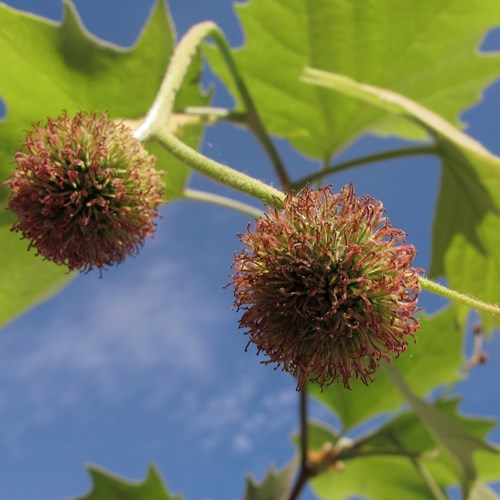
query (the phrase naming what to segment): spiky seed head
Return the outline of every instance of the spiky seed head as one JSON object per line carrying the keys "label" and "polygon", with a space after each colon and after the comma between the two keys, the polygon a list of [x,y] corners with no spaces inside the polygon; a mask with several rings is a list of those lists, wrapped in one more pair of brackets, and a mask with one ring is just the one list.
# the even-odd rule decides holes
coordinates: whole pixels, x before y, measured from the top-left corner
{"label": "spiky seed head", "polygon": [[416,252],[413,246],[405,243],[405,232],[392,227],[385,216],[382,203],[369,196],[357,196],[351,183],[336,194],[327,186],[316,191],[306,187],[296,197],[290,194],[276,207],[268,207],[267,212],[257,219],[254,228],[239,236],[244,248],[234,259],[232,280],[236,308],[244,311],[239,323],[249,337],[249,341],[268,356],[264,364],[273,363],[294,375],[300,388],[308,381],[324,385],[339,380],[348,388],[351,378],[358,378],[366,384],[370,382],[381,361],[400,355],[407,347],[409,338],[414,337],[420,324],[413,314],[417,309],[417,297],[420,291],[419,270],[411,267]]}
{"label": "spiky seed head", "polygon": [[90,271],[93,267],[100,269],[123,261],[127,255],[136,253],[144,243],[146,237],[152,236],[155,228],[154,217],[158,215],[157,207],[162,201],[164,187],[159,173],[155,169],[155,158],[148,153],[126,125],[114,123],[104,112],[81,112],[69,117],[66,112],[56,118],[48,118],[46,125],[35,124],[14,159],[15,169],[6,184],[10,186],[9,209],[18,216],[12,230],[19,232],[41,256],[58,264],[66,265],[71,270]]}

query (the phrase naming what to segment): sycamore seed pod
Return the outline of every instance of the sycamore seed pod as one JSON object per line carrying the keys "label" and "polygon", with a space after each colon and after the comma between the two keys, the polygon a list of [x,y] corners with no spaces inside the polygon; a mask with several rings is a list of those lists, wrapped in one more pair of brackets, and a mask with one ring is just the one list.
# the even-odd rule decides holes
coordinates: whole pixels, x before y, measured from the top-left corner
{"label": "sycamore seed pod", "polygon": [[232,280],[236,308],[244,311],[239,323],[249,336],[249,341],[268,356],[264,364],[275,363],[296,377],[299,389],[308,381],[324,385],[339,380],[347,387],[351,378],[358,378],[365,383],[371,382],[381,360],[389,360],[400,355],[407,347],[408,338],[414,337],[419,325],[413,314],[417,309],[417,297],[421,289],[417,270],[411,266],[416,252],[414,246],[404,243],[405,233],[392,227],[384,214],[382,203],[369,196],[357,196],[351,184],[336,194],[326,187],[317,191],[307,188],[295,196],[288,194],[280,207],[269,207],[267,212],[256,220],[255,227],[239,237],[245,249],[235,257]]}
{"label": "sycamore seed pod", "polygon": [[6,183],[10,188],[9,209],[18,216],[12,230],[19,232],[41,256],[56,263],[68,266],[69,270],[88,271],[95,267],[101,270],[106,267],[123,261],[126,256],[137,252],[144,243],[145,238],[153,235],[158,206],[162,200],[163,186],[160,175],[154,168],[155,160],[132,135],[131,130],[122,124],[116,124],[102,112],[80,112],[70,118],[65,112],[56,119],[49,118],[45,127],[35,124],[14,160],[16,167]]}

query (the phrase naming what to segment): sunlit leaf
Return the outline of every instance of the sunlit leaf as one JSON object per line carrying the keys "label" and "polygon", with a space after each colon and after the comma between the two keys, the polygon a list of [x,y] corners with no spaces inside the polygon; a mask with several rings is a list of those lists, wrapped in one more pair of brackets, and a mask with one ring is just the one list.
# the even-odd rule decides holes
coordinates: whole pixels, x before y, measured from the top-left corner
{"label": "sunlit leaf", "polygon": [[[479,0],[473,3],[468,0],[436,1],[367,0],[359,1],[329,0],[252,0],[236,6],[245,37],[245,46],[234,50],[234,55],[269,130],[273,133],[286,138],[307,155],[327,159],[366,130],[402,135],[411,138],[422,138],[422,132],[412,124],[340,95],[331,94],[320,88],[309,88],[299,81],[303,68],[309,66],[346,75],[363,82],[381,86],[403,94],[430,108],[456,124],[460,113],[477,101],[482,89],[500,74],[498,55],[480,55],[477,50],[486,30],[500,23],[500,11],[497,0]],[[213,51],[211,61],[216,71],[232,89],[232,84],[220,57]]]}
{"label": "sunlit leaf", "polygon": [[[380,426],[377,430],[363,438],[357,440],[358,444],[355,451],[361,455],[401,450],[417,455],[436,448],[438,444],[432,432],[425,424],[419,413],[415,410],[406,412],[397,416]],[[468,437],[483,442],[496,423],[495,420],[462,416],[459,412],[460,398],[456,398],[448,400],[439,400],[433,404],[425,404],[434,409],[436,413],[446,417],[447,421],[459,424],[461,430],[466,430]],[[493,449],[487,444],[483,449],[493,452]]]}
{"label": "sunlit leaf", "polygon": [[[71,114],[78,110],[105,110],[115,119],[139,119],[145,115],[156,94],[173,48],[174,36],[165,2],[159,0],[156,5],[137,43],[130,49],[125,49],[100,41],[86,31],[71,3],[66,3],[63,23],[56,23],[0,4],[0,58],[2,62],[2,77],[0,81],[0,96],[5,102],[8,114],[0,123],[0,182],[6,178],[13,167],[11,160],[27,129],[36,121],[44,122],[47,116],[58,116],[64,108]],[[4,324],[28,307],[50,296],[71,277],[65,270],[36,257],[34,251],[27,252],[28,242],[19,240],[19,235],[10,232],[12,218],[3,210],[0,221],[0,325]],[[181,196],[189,173],[188,169],[160,148],[151,146],[158,159],[158,167],[165,170],[166,193],[169,200]],[[186,83],[178,97],[176,106],[182,108],[188,103],[192,105],[206,104],[206,98],[200,95],[201,61],[197,58],[190,70]],[[200,137],[201,127],[189,127],[181,130],[183,140],[196,148]],[[4,208],[8,190],[3,187],[0,191],[0,207]]]}
{"label": "sunlit leaf", "polygon": [[[340,456],[334,464],[324,469],[322,473],[313,480],[313,489],[323,498],[334,499],[362,495],[371,500],[387,498],[419,498],[445,498],[443,493],[447,487],[459,484],[462,479],[462,471],[458,470],[450,454],[416,411],[407,411],[395,417],[364,436],[349,440],[344,439]],[[491,455],[493,448],[484,442],[485,437],[495,424],[494,421],[461,416],[458,411],[459,399],[440,401],[429,407],[454,430],[458,449],[465,454],[468,446],[473,442],[476,450],[485,449],[489,451],[488,455],[495,465],[498,455]],[[312,422],[309,427],[309,434],[312,459],[321,456],[321,452],[339,446],[338,437],[334,431]],[[484,480],[500,479],[500,473],[497,467],[496,472]],[[476,484],[474,488],[479,492],[489,490]]]}
{"label": "sunlit leaf", "polygon": [[477,432],[473,432],[456,419],[452,418],[435,406],[428,403],[415,395],[408,386],[403,378],[398,372],[387,366],[386,371],[391,380],[412,407],[416,414],[434,438],[449,454],[457,473],[461,480],[464,491],[467,495],[477,475],[477,470],[474,461],[474,455],[476,451],[490,451],[496,454],[496,449],[477,436]]}
{"label": "sunlit leaf", "polygon": [[246,490],[244,500],[284,500],[288,499],[293,485],[293,481],[297,466],[297,460],[295,459],[286,464],[281,471],[278,471],[272,466],[260,484],[251,477],[247,478]]}
{"label": "sunlit leaf", "polygon": [[[443,163],[443,173],[434,224],[432,261],[430,274],[436,276],[446,276],[451,286],[459,292],[471,294],[493,304],[500,302],[500,217],[500,160],[472,138],[456,129],[442,118],[414,101],[388,90],[359,83],[342,75],[328,73],[309,68],[304,72],[304,80],[355,98],[395,115],[401,116],[419,124],[435,138],[440,157]],[[484,322],[490,327],[493,323],[493,318],[484,315]],[[466,308],[461,307],[461,319],[465,320]]]}
{"label": "sunlit leaf", "polygon": [[92,479],[92,489],[89,494],[77,498],[74,500],[181,500],[182,496],[173,495],[168,492],[160,475],[156,468],[152,466],[150,467],[144,481],[135,482],[113,475],[108,472],[93,466],[88,468],[90,474]]}
{"label": "sunlit leaf", "polygon": [[332,470],[321,474],[313,479],[311,483],[313,489],[319,498],[324,498],[330,500],[341,500],[360,497],[372,500],[397,499],[420,500],[428,498],[433,498],[428,487],[424,482],[414,466],[408,458],[400,456],[375,456],[346,461],[338,470]]}

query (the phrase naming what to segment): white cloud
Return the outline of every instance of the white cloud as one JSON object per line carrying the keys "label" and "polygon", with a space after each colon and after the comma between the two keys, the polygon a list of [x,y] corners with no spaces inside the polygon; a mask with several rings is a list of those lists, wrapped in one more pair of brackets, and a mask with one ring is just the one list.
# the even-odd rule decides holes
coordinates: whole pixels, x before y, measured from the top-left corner
{"label": "white cloud", "polygon": [[249,436],[241,433],[234,436],[232,440],[232,446],[233,450],[237,453],[246,453],[252,451],[253,447],[252,442]]}
{"label": "white cloud", "polygon": [[203,449],[208,452],[218,447],[222,447],[234,453],[239,454],[250,452],[257,446],[261,446],[269,434],[277,432],[281,433],[287,429],[291,430],[297,428],[297,413],[298,397],[290,377],[289,384],[271,383],[265,376],[270,374],[260,370],[260,372],[241,375],[233,380],[230,384],[218,387],[208,398],[200,399],[195,403],[191,402],[191,425],[192,433],[200,437]]}
{"label": "white cloud", "polygon": [[260,358],[243,352],[246,339],[242,334],[240,345],[236,339],[237,319],[228,309],[226,291],[219,294],[205,291],[204,276],[198,276],[188,268],[185,260],[164,261],[159,257],[149,261],[147,267],[138,261],[106,273],[102,279],[94,275],[83,276],[56,298],[8,327],[0,338],[0,439],[14,451],[25,430],[34,426],[42,427],[70,415],[73,419],[77,408],[92,404],[98,408],[131,402],[153,412],[168,410],[169,421],[191,435],[207,453],[218,448],[237,454],[250,452],[256,443],[262,443],[267,433],[296,427],[297,399],[293,380],[288,376],[259,365]]}
{"label": "white cloud", "polygon": [[[45,304],[41,320],[33,324],[38,314],[34,312],[7,328],[0,341],[0,421],[24,408],[27,422],[38,423],[49,421],[90,394],[104,401],[111,401],[144,394],[148,405],[153,406],[169,397],[184,382],[196,378],[208,383],[213,372],[213,353],[204,324],[216,322],[223,311],[218,312],[217,302],[201,296],[198,285],[181,269],[165,264],[153,264],[136,272],[110,273],[100,280],[84,275],[66,291],[49,304]],[[189,309],[196,305],[196,314]]]}

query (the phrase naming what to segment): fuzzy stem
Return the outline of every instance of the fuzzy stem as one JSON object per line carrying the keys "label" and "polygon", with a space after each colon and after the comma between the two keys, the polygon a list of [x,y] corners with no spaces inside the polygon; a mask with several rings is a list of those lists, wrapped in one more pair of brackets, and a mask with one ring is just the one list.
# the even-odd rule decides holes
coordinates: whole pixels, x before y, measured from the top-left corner
{"label": "fuzzy stem", "polygon": [[[288,177],[274,146],[264,128],[248,91],[231,55],[230,48],[220,30],[213,22],[208,21],[199,24],[190,29],[178,45],[173,55],[166,74],[157,96],[144,121],[134,132],[135,137],[142,141],[146,141],[155,138],[175,156],[192,168],[217,181],[270,203],[283,200],[284,194],[262,182],[208,158],[185,145],[165,128],[174,104],[175,98],[195,54],[204,39],[209,36],[214,39],[227,65],[246,108],[249,127],[253,130],[268,153],[285,190],[291,186]],[[379,153],[351,160],[326,169],[306,177],[296,183],[295,187],[300,187],[305,184],[326,175],[360,165],[412,155],[436,154],[435,146],[419,146]],[[460,302],[470,307],[496,315],[500,315],[500,307],[454,291],[422,277],[420,281],[423,287],[432,292]]]}
{"label": "fuzzy stem", "polygon": [[[164,127],[156,131],[154,138],[160,142],[169,152],[191,168],[216,181],[250,195],[268,203],[273,204],[281,202],[285,197],[284,193],[260,181],[209,158],[199,153],[182,142]],[[470,307],[487,313],[500,316],[500,307],[450,289],[421,276],[420,283],[424,289],[466,305]]]}
{"label": "fuzzy stem", "polygon": [[164,127],[155,132],[154,138],[161,144],[174,156],[194,170],[218,182],[266,202],[270,204],[276,204],[283,200],[285,196],[282,192],[258,180],[209,158],[199,153],[182,142]]}
{"label": "fuzzy stem", "polygon": [[185,198],[196,201],[207,202],[228,208],[238,211],[256,218],[262,214],[262,211],[250,205],[222,196],[207,192],[191,189],[185,189],[184,194]]}
{"label": "fuzzy stem", "polygon": [[474,309],[482,311],[496,316],[500,316],[500,306],[491,304],[480,300],[468,295],[457,292],[435,282],[423,277],[420,277],[420,282],[423,288],[431,292],[453,300]]}
{"label": "fuzzy stem", "polygon": [[194,56],[204,38],[209,34],[212,29],[216,28],[216,25],[210,22],[206,22],[193,26],[179,43],[174,52],[164,78],[154,102],[150,109],[144,121],[134,132],[135,137],[144,142],[150,140],[158,129],[167,123],[173,109],[175,99]]}
{"label": "fuzzy stem", "polygon": [[142,141],[146,141],[152,138],[158,129],[166,124],[174,106],[175,98],[180,88],[194,56],[206,37],[211,37],[215,42],[228,68],[246,110],[245,116],[247,125],[255,135],[267,154],[284,189],[288,190],[291,184],[285,167],[261,120],[254,103],[232,56],[230,48],[223,34],[215,23],[209,21],[198,24],[191,28],[181,40],[175,50],[156,98],[143,123],[134,132],[135,137]]}
{"label": "fuzzy stem", "polygon": [[431,145],[425,146],[418,146],[396,149],[368,155],[357,158],[331,166],[307,176],[293,183],[293,188],[300,189],[306,185],[311,183],[326,176],[356,167],[363,166],[367,164],[417,155],[430,155],[437,154],[437,150],[435,146]]}

